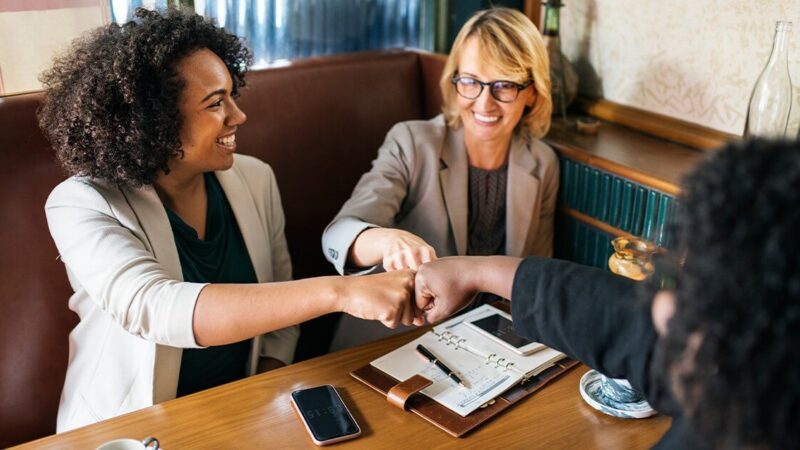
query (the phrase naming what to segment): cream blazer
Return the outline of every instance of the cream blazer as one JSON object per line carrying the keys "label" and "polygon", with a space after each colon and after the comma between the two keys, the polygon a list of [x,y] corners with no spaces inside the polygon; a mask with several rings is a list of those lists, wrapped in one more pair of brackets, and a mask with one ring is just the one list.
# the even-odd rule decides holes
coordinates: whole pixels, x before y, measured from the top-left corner
{"label": "cream blazer", "polygon": [[[152,185],[137,189],[123,188],[95,179],[72,177],[57,186],[51,193],[45,207],[49,227],[74,291],[68,306],[79,315],[80,322],[69,334],[69,362],[57,418],[57,431],[62,432],[175,398],[183,348],[199,348],[194,336],[192,322],[195,303],[204,284],[184,282],[174,237],[164,208]],[[232,169],[215,173],[235,215],[259,282],[291,280],[291,264],[284,233],[284,215],[274,174],[268,165],[252,157],[235,155]],[[254,338],[248,373],[255,373],[258,356],[271,356],[290,364],[299,333],[298,328],[294,326]]]}
{"label": "cream blazer", "polygon": [[[363,230],[372,227],[391,227],[403,229],[419,236],[432,246],[440,257],[467,254],[468,161],[462,128],[454,129],[447,127],[443,115],[430,120],[401,122],[391,129],[372,164],[372,169],[362,176],[349,199],[322,234],[323,253],[340,273],[345,273],[345,264],[350,247]],[[506,255],[515,256],[535,255],[551,257],[553,246],[553,224],[559,181],[558,161],[553,149],[538,140],[526,140],[515,133],[509,151],[506,202]],[[375,266],[359,273],[376,270]]]}

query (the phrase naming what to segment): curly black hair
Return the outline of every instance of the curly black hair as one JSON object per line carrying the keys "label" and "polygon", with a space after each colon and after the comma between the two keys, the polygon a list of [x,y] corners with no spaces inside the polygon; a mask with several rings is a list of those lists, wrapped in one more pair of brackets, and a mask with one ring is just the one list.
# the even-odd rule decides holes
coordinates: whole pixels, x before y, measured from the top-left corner
{"label": "curly black hair", "polygon": [[[666,363],[661,367],[671,375],[691,424],[719,448],[796,448],[800,442],[800,274],[800,142],[775,142],[757,140],[730,145],[715,154],[688,177],[685,184],[685,196],[676,226],[679,242],[677,251],[685,260],[675,280],[676,309],[660,349]],[[701,338],[699,348],[688,366],[682,365],[692,334]]]}
{"label": "curly black hair", "polygon": [[40,125],[53,146],[60,162],[69,174],[99,178],[120,185],[135,187],[153,183],[160,172],[168,173],[168,160],[182,154],[179,132],[183,123],[177,105],[184,85],[175,68],[182,58],[203,47],[211,50],[223,60],[232,77],[234,94],[245,85],[245,75],[253,57],[239,38],[226,32],[211,22],[197,15],[183,13],[175,9],[159,12],[138,8],[135,13],[135,19],[121,26],[114,24],[102,27],[75,41],[69,51],[55,60],[53,66],[39,77],[45,89],[43,103],[38,113]]}

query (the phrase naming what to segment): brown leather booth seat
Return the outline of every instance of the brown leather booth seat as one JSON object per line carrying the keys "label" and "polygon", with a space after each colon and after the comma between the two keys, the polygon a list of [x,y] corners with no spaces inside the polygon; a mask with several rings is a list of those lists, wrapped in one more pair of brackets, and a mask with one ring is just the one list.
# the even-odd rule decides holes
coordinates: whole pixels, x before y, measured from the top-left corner
{"label": "brown leather booth seat", "polygon": [[[287,66],[251,72],[239,102],[249,119],[237,134],[238,151],[258,157],[272,165],[277,176],[286,217],[286,231],[296,279],[334,273],[322,254],[320,239],[322,231],[348,197],[360,175],[368,169],[387,131],[397,121],[435,117],[442,101],[437,87],[443,64],[443,57],[410,51],[363,52],[359,53],[299,61]],[[66,307],[71,290],[46,225],[43,207],[50,190],[65,177],[37,126],[35,111],[42,97],[39,93],[0,98],[0,244],[4,254],[0,261],[0,448],[55,433],[56,412],[68,359],[68,335],[78,318]],[[326,351],[330,338],[315,332],[313,326],[305,326],[297,356],[303,358]]]}

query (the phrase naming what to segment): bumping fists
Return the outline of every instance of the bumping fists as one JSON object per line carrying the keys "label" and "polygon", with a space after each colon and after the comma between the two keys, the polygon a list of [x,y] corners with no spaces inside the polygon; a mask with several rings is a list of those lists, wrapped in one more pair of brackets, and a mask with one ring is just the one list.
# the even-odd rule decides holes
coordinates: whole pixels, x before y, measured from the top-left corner
{"label": "bumping fists", "polygon": [[487,292],[510,300],[515,274],[522,260],[520,257],[499,256],[465,256],[442,258],[422,265],[416,274],[415,281],[415,303],[418,311],[424,312],[425,319],[430,323],[436,323],[454,314],[469,304],[479,292]]}
{"label": "bumping fists", "polygon": [[451,257],[433,260],[420,265],[416,272],[407,268],[375,275],[356,277],[348,285],[347,304],[341,310],[360,318],[380,321],[388,327],[395,328],[401,324],[422,326],[425,322],[436,323],[449,317],[469,304],[478,292],[489,292],[509,299],[515,271],[521,262],[520,258],[501,256],[485,257]]}
{"label": "bumping fists", "polygon": [[415,301],[417,309],[422,312],[429,323],[436,323],[454,314],[469,304],[477,293],[475,279],[476,274],[472,269],[471,259],[467,257],[450,257],[436,260],[422,265],[416,274],[415,281]]}

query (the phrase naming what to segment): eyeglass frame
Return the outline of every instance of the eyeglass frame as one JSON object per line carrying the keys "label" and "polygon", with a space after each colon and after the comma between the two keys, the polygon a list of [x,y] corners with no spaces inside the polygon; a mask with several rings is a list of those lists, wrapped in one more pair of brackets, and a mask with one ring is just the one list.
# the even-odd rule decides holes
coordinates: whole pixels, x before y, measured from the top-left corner
{"label": "eyeglass frame", "polygon": [[[469,100],[473,100],[477,99],[482,95],[483,91],[486,86],[490,86],[490,95],[499,102],[509,104],[515,102],[518,98],[521,91],[534,84],[534,80],[530,79],[523,83],[518,83],[508,80],[497,80],[484,82],[470,76],[462,76],[457,73],[454,73],[450,80],[457,94],[462,97]],[[508,101],[499,99],[495,94],[493,87],[496,83],[509,83],[513,85],[517,88],[516,96],[512,100]],[[469,97],[461,93],[457,88],[458,82],[461,78],[469,79],[475,82],[480,86],[480,90],[475,97]]]}

